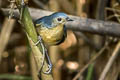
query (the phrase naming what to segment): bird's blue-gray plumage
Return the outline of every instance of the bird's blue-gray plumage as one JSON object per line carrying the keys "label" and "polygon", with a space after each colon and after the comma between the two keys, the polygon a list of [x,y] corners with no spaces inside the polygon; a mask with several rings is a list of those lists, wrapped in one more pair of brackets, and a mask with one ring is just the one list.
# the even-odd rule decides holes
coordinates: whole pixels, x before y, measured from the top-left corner
{"label": "bird's blue-gray plumage", "polygon": [[48,16],[45,16],[35,21],[36,24],[42,23],[40,24],[44,26],[44,27],[51,28],[57,26],[51,23],[54,23],[52,21],[53,19],[59,17],[68,19],[66,18],[68,18],[67,14],[61,12],[58,12],[54,13]]}

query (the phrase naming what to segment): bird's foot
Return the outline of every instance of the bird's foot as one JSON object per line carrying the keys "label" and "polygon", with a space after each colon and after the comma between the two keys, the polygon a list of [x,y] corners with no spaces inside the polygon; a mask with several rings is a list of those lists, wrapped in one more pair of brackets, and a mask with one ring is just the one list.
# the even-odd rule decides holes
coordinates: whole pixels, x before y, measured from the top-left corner
{"label": "bird's foot", "polygon": [[37,45],[40,43],[42,43],[42,39],[41,36],[38,36],[38,41],[34,44]]}
{"label": "bird's foot", "polygon": [[50,63],[48,66],[48,70],[45,72],[43,73],[47,74],[50,74],[52,70],[52,65]]}

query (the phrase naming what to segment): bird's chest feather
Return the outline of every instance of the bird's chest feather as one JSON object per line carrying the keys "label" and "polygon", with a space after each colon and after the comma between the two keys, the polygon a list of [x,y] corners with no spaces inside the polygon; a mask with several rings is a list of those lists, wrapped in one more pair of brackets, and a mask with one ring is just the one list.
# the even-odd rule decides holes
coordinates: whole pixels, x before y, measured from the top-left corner
{"label": "bird's chest feather", "polygon": [[38,31],[39,34],[42,38],[45,43],[50,44],[57,44],[57,42],[58,42],[62,39],[64,32],[63,27],[64,29],[63,25],[60,25],[52,28],[40,27]]}

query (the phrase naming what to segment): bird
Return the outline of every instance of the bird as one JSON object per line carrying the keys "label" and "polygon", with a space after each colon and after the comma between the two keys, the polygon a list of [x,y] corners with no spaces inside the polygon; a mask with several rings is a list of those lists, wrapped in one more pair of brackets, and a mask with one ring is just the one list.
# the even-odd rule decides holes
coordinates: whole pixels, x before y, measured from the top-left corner
{"label": "bird", "polygon": [[[73,20],[69,18],[67,14],[62,12],[56,12],[48,16],[45,16],[36,20],[35,22],[35,26],[37,33],[39,37],[39,39],[37,43],[36,42],[36,46],[42,39],[43,43],[44,43],[48,45],[58,45],[62,43],[63,41],[64,43],[64,41],[67,36],[67,32],[65,24],[67,21],[73,21]],[[47,51],[46,50],[45,54],[47,58],[48,62],[48,68],[49,68],[47,72],[43,72],[49,74],[51,72],[52,68],[52,64],[48,55]]]}
{"label": "bird", "polygon": [[69,18],[67,14],[62,12],[56,12],[48,16],[45,16],[36,20],[35,22],[36,30],[38,34],[38,36],[39,34],[45,44],[52,45],[58,45],[62,43],[63,41],[64,43],[64,41],[67,36],[67,32],[65,24],[67,21],[73,21],[73,20]]}

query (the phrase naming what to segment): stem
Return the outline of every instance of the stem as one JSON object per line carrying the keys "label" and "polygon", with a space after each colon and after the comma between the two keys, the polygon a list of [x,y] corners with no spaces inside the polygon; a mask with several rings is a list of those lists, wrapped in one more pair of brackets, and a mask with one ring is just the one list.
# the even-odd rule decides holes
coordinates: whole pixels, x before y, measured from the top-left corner
{"label": "stem", "polygon": [[[16,4],[19,10],[20,14],[21,24],[23,25],[28,38],[29,42],[30,45],[33,53],[33,56],[36,62],[36,65],[38,73],[36,74],[39,74],[35,76],[41,75],[40,76],[42,80],[53,80],[52,74],[51,73],[49,74],[45,74],[42,72],[46,72],[48,69],[48,64],[45,59],[45,61],[42,59],[44,58],[42,54],[43,54],[44,50],[42,50],[42,47],[39,43],[36,47],[35,43],[38,41],[38,38],[34,25],[32,21],[32,19],[28,10],[28,8],[26,4],[28,2],[23,3],[25,4],[21,4],[22,2],[21,1],[23,0],[16,0]],[[39,73],[40,71],[42,73],[40,74]],[[44,61],[44,66],[43,64]]]}

